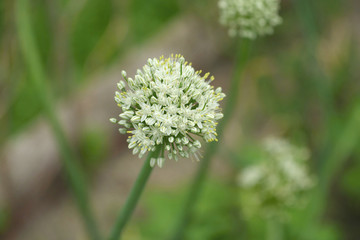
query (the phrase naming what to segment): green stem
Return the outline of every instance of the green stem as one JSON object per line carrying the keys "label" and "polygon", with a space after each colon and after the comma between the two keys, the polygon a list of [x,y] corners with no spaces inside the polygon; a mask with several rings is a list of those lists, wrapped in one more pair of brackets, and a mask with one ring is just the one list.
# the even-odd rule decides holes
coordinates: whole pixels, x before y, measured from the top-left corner
{"label": "green stem", "polygon": [[[172,239],[176,240],[180,240],[184,238],[184,233],[187,226],[191,217],[192,212],[201,192],[205,178],[213,156],[216,152],[218,148],[219,144],[214,142],[208,144],[204,157],[200,160],[200,165],[197,171],[180,213],[179,222],[178,222]],[[251,40],[243,40],[238,47],[238,51],[236,55],[236,68],[231,82],[230,91],[227,97],[226,104],[224,110],[224,117],[219,124],[217,129],[218,139],[221,140],[224,129],[226,125],[231,118],[233,110],[237,102],[239,95],[239,89],[241,77],[245,64],[249,56],[249,53],[251,49]]]}
{"label": "green stem", "polygon": [[152,171],[153,167],[150,166],[150,161],[153,156],[158,156],[160,148],[159,148],[154,152],[150,152],[147,157],[146,161],[145,161],[143,166],[129,195],[124,206],[121,211],[118,217],[114,226],[111,234],[109,240],[118,240],[121,236],[123,230],[126,224],[130,218],[135,208],[148,179]]}
{"label": "green stem", "polygon": [[81,169],[77,163],[71,148],[68,143],[57,117],[55,111],[53,95],[46,83],[47,78],[42,67],[38,49],[37,48],[31,27],[31,19],[29,14],[30,9],[28,0],[17,0],[16,3],[15,12],[18,35],[19,42],[24,59],[30,73],[30,78],[35,88],[35,95],[40,98],[43,112],[44,112],[52,129],[59,146],[62,157],[64,168],[68,176],[68,179],[72,189],[79,209],[85,223],[86,228],[91,239],[95,240],[100,239],[100,235],[97,229],[93,215],[90,208],[85,178]]}

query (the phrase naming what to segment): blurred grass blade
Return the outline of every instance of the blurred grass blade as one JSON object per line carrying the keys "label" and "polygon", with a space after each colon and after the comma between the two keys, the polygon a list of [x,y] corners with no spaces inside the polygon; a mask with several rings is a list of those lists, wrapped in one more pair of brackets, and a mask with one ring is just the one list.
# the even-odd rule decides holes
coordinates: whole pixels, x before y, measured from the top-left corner
{"label": "blurred grass blade", "polygon": [[329,188],[330,182],[332,177],[341,166],[348,158],[355,148],[359,145],[360,141],[360,101],[358,100],[354,106],[347,120],[344,124],[339,133],[337,137],[333,138],[335,140],[332,145],[332,151],[329,151],[327,158],[326,163],[323,167],[320,177],[320,185],[322,189],[326,190]]}
{"label": "blurred grass blade", "polygon": [[34,86],[35,92],[34,94],[39,97],[42,105],[42,109],[46,115],[51,126],[60,149],[65,170],[76,199],[77,205],[85,222],[86,227],[89,234],[90,238],[96,240],[100,238],[89,203],[87,189],[84,176],[67,141],[61,126],[54,110],[54,101],[51,93],[46,83],[46,77],[41,62],[38,50],[36,46],[33,34],[31,28],[29,10],[30,12],[29,0],[17,0],[16,2],[15,11],[17,30],[20,47],[26,64],[30,73],[30,78]]}
{"label": "blurred grass blade", "polygon": [[98,42],[105,31],[110,21],[112,14],[112,5],[111,0],[87,0],[84,7],[81,11],[73,27],[70,42],[71,47],[73,56],[76,64],[81,70],[86,62],[86,61]]}
{"label": "blurred grass blade", "polygon": [[299,226],[303,229],[302,234],[304,234],[308,237],[311,237],[314,222],[318,221],[328,201],[327,197],[332,179],[341,166],[360,143],[360,101],[358,100],[354,106],[348,118],[344,123],[337,136],[332,139],[331,144],[332,147],[326,156],[327,160],[320,173],[318,186],[314,189],[311,203],[302,216],[302,222],[303,226]]}
{"label": "blurred grass blade", "polygon": [[131,41],[136,43],[140,43],[144,41],[150,37],[162,27],[166,24],[175,16],[179,13],[179,5],[178,1],[158,0],[147,1],[141,0],[134,0],[130,2],[128,12],[129,10],[129,26],[131,29]]}
{"label": "blurred grass blade", "polygon": [[[184,205],[182,208],[178,222],[172,239],[176,240],[180,240],[184,238],[184,233],[187,226],[191,218],[191,215],[199,197],[204,184],[203,183],[205,179],[212,158],[216,152],[220,144],[217,142],[207,143],[206,153],[205,151],[204,157],[200,160],[200,165],[193,180],[189,191],[186,197]],[[230,90],[229,94],[227,95],[226,104],[224,108],[224,117],[219,124],[217,130],[218,138],[220,142],[221,140],[224,129],[231,118],[233,110],[236,105],[239,94],[239,88],[241,81],[241,75],[243,71],[245,65],[249,57],[250,52],[252,47],[252,40],[243,39],[242,42],[238,43],[238,47],[236,56],[235,71],[231,81]]]}
{"label": "blurred grass blade", "polygon": [[320,146],[321,149],[318,167],[319,177],[319,189],[314,195],[313,209],[308,211],[310,215],[309,219],[319,215],[323,209],[325,199],[327,195],[332,178],[338,168],[342,165],[349,155],[357,145],[360,137],[360,128],[358,127],[360,120],[360,106],[358,100],[348,118],[344,123],[342,128],[333,135],[331,131],[337,117],[337,113],[335,107],[334,93],[332,92],[331,79],[325,73],[318,61],[316,56],[319,39],[319,29],[314,7],[314,2],[307,0],[293,0],[300,21],[302,25],[306,44],[306,55],[309,68],[314,69],[310,78],[317,90],[318,96],[325,111],[324,121],[325,121],[324,127],[326,136],[324,146]]}
{"label": "blurred grass blade", "polygon": [[[303,29],[303,34],[305,41],[305,54],[304,54],[306,63],[305,67],[309,70],[311,74],[309,75],[307,80],[312,82],[312,84],[316,89],[318,97],[321,102],[323,110],[324,108],[325,119],[330,120],[332,115],[334,114],[334,106],[332,90],[331,86],[331,82],[329,78],[325,73],[318,61],[317,57],[319,38],[319,32],[315,15],[313,7],[314,3],[308,0],[293,0],[296,11],[301,25]],[[327,122],[325,128],[329,127],[330,123]]]}

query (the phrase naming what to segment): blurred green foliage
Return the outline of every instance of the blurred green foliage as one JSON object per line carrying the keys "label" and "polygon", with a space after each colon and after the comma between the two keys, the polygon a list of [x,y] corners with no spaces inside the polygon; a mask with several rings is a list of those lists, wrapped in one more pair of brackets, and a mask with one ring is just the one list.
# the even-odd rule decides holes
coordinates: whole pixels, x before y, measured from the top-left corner
{"label": "blurred green foliage", "polygon": [[[39,114],[40,110],[40,104],[39,99],[34,97],[34,87],[29,80],[29,76],[27,70],[23,68],[23,63],[21,60],[21,55],[18,50],[6,45],[9,42],[4,42],[3,48],[7,50],[9,63],[8,75],[3,77],[10,82],[7,90],[8,96],[8,106],[4,115],[1,119],[1,126],[4,130],[5,134],[1,137],[5,138],[14,134],[22,130],[33,118]],[[32,15],[32,24],[34,27],[34,36],[37,43],[40,47],[39,53],[42,63],[45,67],[46,71],[51,72],[51,63],[53,44],[52,32],[51,29],[46,1],[40,0],[36,0],[32,6],[31,17]],[[9,31],[9,22],[14,20],[8,18],[14,15],[3,14],[1,19],[5,18],[6,25],[2,32],[0,32],[0,36],[3,35],[5,40],[12,37]],[[6,1],[2,1],[1,6],[9,7],[9,2]]]}
{"label": "blurred green foliage", "polygon": [[[260,239],[267,239],[269,220],[256,216],[245,219],[241,212],[239,204],[239,195],[241,191],[239,187],[219,179],[212,179],[207,182],[202,196],[201,197],[186,234],[186,239],[197,240],[201,240],[205,239],[209,240]],[[144,196],[144,204],[146,207],[146,212],[136,223],[140,229],[142,239],[150,240],[155,239],[164,239],[171,234],[171,223],[174,222],[174,216],[178,216],[179,204],[186,190],[181,186],[169,191],[164,191],[154,190]],[[343,239],[336,227],[330,224],[321,223],[313,224],[309,232],[311,232],[311,238],[303,234],[303,229],[299,228],[298,221],[299,210],[294,210],[292,218],[282,225],[278,226],[282,239],[301,240],[330,240]]]}
{"label": "blurred green foliage", "polygon": [[141,43],[156,32],[159,28],[170,21],[179,11],[179,6],[177,1],[159,0],[146,1],[142,0],[134,0],[130,2],[130,13],[129,18],[130,24],[131,34],[133,34],[133,40],[137,43]]}
{"label": "blurred green foliage", "polygon": [[[265,239],[268,223],[263,219],[256,218],[244,220],[238,205],[239,189],[234,185],[236,173],[244,167],[262,157],[257,145],[257,139],[269,125],[296,143],[308,146],[312,153],[311,166],[315,174],[329,176],[325,186],[341,191],[343,199],[333,195],[332,191],[325,193],[325,201],[320,204],[320,218],[309,219],[307,228],[302,228],[304,219],[302,212],[294,211],[292,219],[283,226],[284,239],[299,240],[326,240],[345,239],[347,229],[343,218],[326,214],[335,203],[347,205],[344,213],[355,224],[360,221],[355,217],[360,215],[360,176],[358,122],[351,119],[359,104],[359,94],[360,90],[358,65],[360,61],[358,41],[350,32],[322,51],[333,30],[338,36],[345,32],[337,32],[349,12],[350,1],[331,0],[315,1],[306,0],[307,6],[295,4],[301,1],[283,1],[282,15],[284,20],[273,36],[257,40],[253,65],[255,69],[249,70],[258,98],[258,108],[247,109],[242,119],[243,133],[246,138],[237,149],[222,148],[221,152],[224,162],[229,161],[235,175],[209,181],[198,205],[187,234],[187,239]],[[198,0],[192,5],[191,1],[143,0],[122,1],[110,0],[86,0],[77,2],[66,0],[59,1],[33,0],[31,4],[31,20],[42,63],[49,78],[48,82],[59,100],[77,92],[81,84],[85,85],[95,72],[105,70],[131,48],[145,43],[178,15],[192,13],[206,24],[217,24],[217,19],[207,23],[211,16],[217,17],[216,1],[209,2]],[[3,105],[4,113],[0,119],[1,143],[28,127],[41,111],[39,99],[34,96],[34,87],[29,80],[29,71],[25,67],[13,31],[12,0],[2,0],[0,4],[0,45],[9,63],[1,75],[0,87],[7,85]],[[170,235],[185,192],[185,184],[164,192],[157,190],[150,191],[143,197],[146,207],[145,217],[135,223],[140,229],[144,239],[164,239]],[[109,154],[109,143],[101,129],[91,127],[83,129],[77,146],[83,165],[91,174]],[[9,216],[6,210],[0,209],[0,232],[7,227]],[[233,55],[232,45],[218,47],[223,50],[222,57],[227,58]],[[96,57],[101,58],[97,64],[88,64]],[[200,11],[205,3],[209,14]],[[349,230],[353,235],[359,230],[354,227]],[[341,50],[337,49],[336,44],[341,45]],[[324,191],[320,188],[314,191]],[[216,25],[213,29],[221,28]]]}
{"label": "blurred green foliage", "polygon": [[245,226],[241,218],[241,213],[237,201],[238,201],[236,187],[231,184],[213,180],[206,183],[204,192],[198,204],[197,210],[194,213],[194,218],[188,231],[187,235],[187,239],[207,239],[211,240],[220,239],[238,239],[244,234]]}
{"label": "blurred green foliage", "polygon": [[181,201],[182,192],[181,190],[175,191],[168,191],[154,190],[144,195],[144,206],[146,206],[146,211],[145,215],[142,219],[138,221],[140,230],[143,236],[149,239],[164,239],[171,234],[172,229],[168,224],[174,221],[174,217],[178,213]]}
{"label": "blurred green foliage", "polygon": [[2,234],[6,229],[9,223],[10,217],[10,215],[8,209],[4,208],[1,208],[0,206],[0,234]]}
{"label": "blurred green foliage", "polygon": [[[71,2],[63,1],[55,14],[52,8],[59,5],[43,0],[34,0],[31,6],[32,10],[31,15],[36,43],[39,47],[40,55],[44,68],[51,79],[49,83],[58,97],[66,96],[77,87],[79,82],[86,81],[87,77],[97,70],[108,67],[101,65],[89,70],[84,68],[89,57],[93,52],[106,32],[110,22],[119,21],[115,16],[114,9],[116,4],[111,0],[86,0],[79,11],[70,10]],[[124,53],[118,49],[128,50],[133,44],[141,43],[154,34],[179,12],[179,6],[177,1],[156,0],[152,2],[138,0],[119,5],[126,8],[120,11],[128,14],[129,22],[119,24],[129,24],[130,31],[124,42],[118,42],[111,50],[115,53],[120,54]],[[40,113],[40,104],[38,99],[33,97],[33,87],[28,80],[28,70],[20,68],[20,79],[14,79],[11,83],[11,96],[8,109],[1,121],[2,127],[6,125],[4,138],[17,132],[26,127],[32,119]],[[55,43],[59,30],[55,27],[64,25],[72,30],[63,32],[61,38],[68,39],[69,44],[57,46]],[[2,29],[5,15],[1,14],[5,5],[7,8],[10,2],[0,1],[0,36],[7,33],[8,29]],[[64,54],[71,56],[69,63],[60,62],[61,66],[58,65],[58,56]],[[15,51],[13,67],[22,66],[19,53]],[[112,59],[119,55],[111,55]],[[72,19],[70,23],[67,18]],[[107,44],[105,41],[100,44]],[[108,61],[104,63],[111,64]],[[57,73],[62,75],[53,75]]]}
{"label": "blurred green foliage", "polygon": [[54,29],[52,29],[52,21],[51,16],[49,10],[49,5],[48,1],[44,0],[34,0],[32,6],[31,13],[32,23],[34,31],[34,34],[36,42],[39,47],[39,52],[42,62],[42,64],[47,71],[51,71],[53,59],[54,52]]}
{"label": "blurred green foliage", "polygon": [[351,199],[352,199],[355,204],[356,202],[360,210],[360,161],[359,161],[352,163],[350,168],[346,171],[341,179],[341,184],[346,194],[348,194]]}
{"label": "blurred green foliage", "polygon": [[29,77],[23,75],[21,80],[17,83],[13,99],[9,107],[9,112],[7,112],[7,119],[8,123],[7,134],[11,135],[17,132],[22,130],[40,111],[40,103],[38,98],[34,98],[34,87],[27,78]]}
{"label": "blurred green foliage", "polygon": [[102,163],[105,158],[106,160],[109,149],[109,144],[106,140],[106,136],[104,132],[100,129],[92,128],[85,128],[82,132],[80,137],[79,146],[78,148],[83,167],[89,172],[95,171],[98,166]]}
{"label": "blurred green foliage", "polygon": [[[3,31],[4,25],[3,27],[4,23],[4,12],[5,10],[4,1],[1,1],[0,4],[0,33],[4,32]],[[0,37],[0,42],[1,44],[1,40],[2,40]]]}
{"label": "blurred green foliage", "polygon": [[72,32],[70,36],[71,48],[75,63],[78,67],[82,68],[86,61],[88,57],[91,53],[101,37],[104,33],[111,19],[113,13],[112,2],[111,0],[87,0],[84,5],[82,9],[74,21],[73,26]]}
{"label": "blurred green foliage", "polygon": [[[237,236],[242,235],[243,228],[238,220],[241,216],[236,203],[237,201],[236,192],[233,187],[218,181],[212,180],[206,184],[206,188],[198,204],[198,208],[194,214],[194,219],[192,219],[190,227],[187,233],[186,239],[191,239],[198,240],[207,239],[211,240],[218,239],[237,239]],[[172,231],[171,224],[175,221],[174,216],[177,216],[180,210],[179,206],[187,189],[182,187],[176,188],[170,191],[164,191],[156,190],[145,195],[144,200],[147,211],[143,219],[138,221],[142,235],[142,239],[165,239],[171,235]]]}

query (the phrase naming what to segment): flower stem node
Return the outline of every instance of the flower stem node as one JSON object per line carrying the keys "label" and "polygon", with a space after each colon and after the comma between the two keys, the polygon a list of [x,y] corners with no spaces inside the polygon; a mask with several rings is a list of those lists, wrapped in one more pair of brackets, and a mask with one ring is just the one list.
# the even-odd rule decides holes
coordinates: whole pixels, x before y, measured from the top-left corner
{"label": "flower stem node", "polygon": [[110,122],[120,124],[119,132],[123,134],[131,134],[128,139],[129,148],[133,150],[133,154],[139,154],[140,158],[147,152],[160,149],[158,156],[154,157],[150,160],[150,165],[162,167],[166,158],[178,160],[178,156],[199,160],[201,144],[197,137],[203,138],[207,142],[216,140],[216,127],[218,120],[223,117],[219,103],[225,96],[221,88],[214,89],[210,84],[214,77],[208,78],[210,74],[200,75],[202,71],[195,71],[191,64],[187,63],[182,55],[177,54],[168,58],[164,57],[148,59],[147,64],[132,78],[127,78],[126,71],[121,72],[127,84],[121,80],[117,85],[120,92],[115,92],[115,101],[122,111],[118,119],[111,117]]}

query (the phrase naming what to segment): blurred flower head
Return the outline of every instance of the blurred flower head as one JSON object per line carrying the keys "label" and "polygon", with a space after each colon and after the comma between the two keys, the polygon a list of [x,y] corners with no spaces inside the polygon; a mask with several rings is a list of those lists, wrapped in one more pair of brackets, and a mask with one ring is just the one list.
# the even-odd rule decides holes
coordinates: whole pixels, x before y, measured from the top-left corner
{"label": "blurred flower head", "polygon": [[279,10],[280,0],[220,0],[218,3],[220,10],[220,23],[229,28],[229,35],[233,37],[237,36],[237,35],[245,38],[254,39],[260,36],[271,34],[273,33],[273,28],[281,23],[282,21],[281,17],[278,14]]}
{"label": "blurred flower head", "polygon": [[270,217],[282,218],[286,217],[288,208],[294,208],[302,206],[306,203],[305,193],[314,185],[314,180],[307,168],[307,162],[309,155],[306,149],[294,146],[285,140],[276,138],[267,138],[263,144],[264,158],[252,165],[244,169],[239,176],[238,182],[243,191],[241,192],[242,198],[242,204],[247,207],[244,208],[248,215],[260,215],[264,217]]}
{"label": "blurred flower head", "polygon": [[120,125],[119,131],[123,134],[131,134],[128,138],[129,148],[133,150],[133,154],[139,154],[139,158],[149,151],[161,150],[159,156],[151,159],[150,164],[162,167],[166,158],[178,160],[178,156],[187,158],[192,157],[199,160],[200,141],[195,139],[195,135],[201,137],[207,142],[216,141],[216,129],[217,121],[223,117],[219,103],[225,96],[221,88],[214,89],[210,84],[214,77],[209,77],[209,72],[202,76],[201,71],[197,71],[179,54],[168,58],[164,57],[149,59],[142,70],[138,70],[134,78],[128,78],[124,70],[122,74],[126,82],[122,81],[118,82],[118,90],[115,94],[115,101],[122,110],[119,119],[111,117],[110,121]]}

